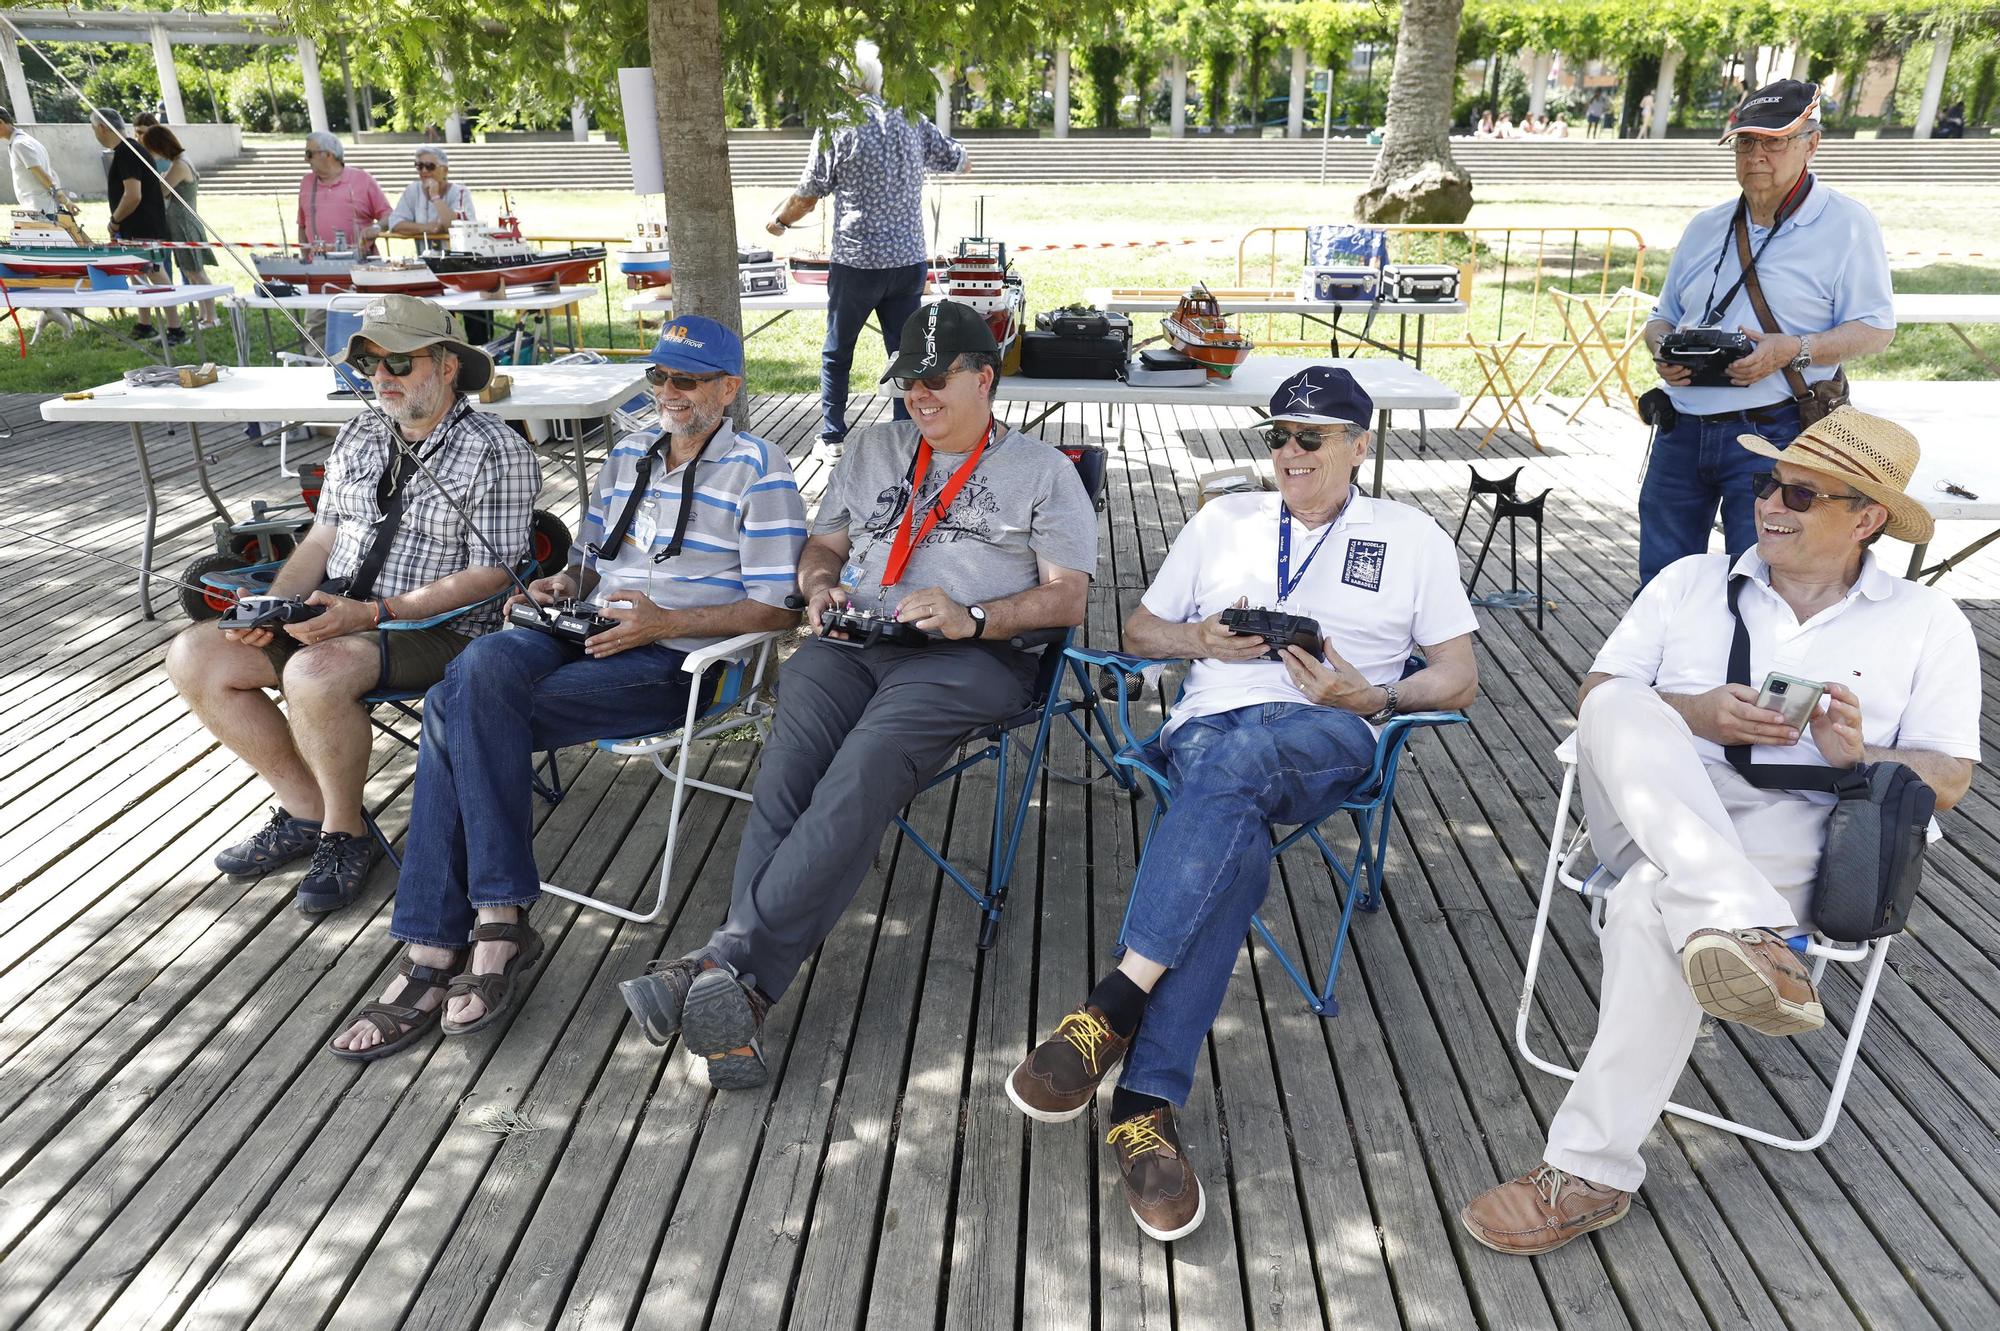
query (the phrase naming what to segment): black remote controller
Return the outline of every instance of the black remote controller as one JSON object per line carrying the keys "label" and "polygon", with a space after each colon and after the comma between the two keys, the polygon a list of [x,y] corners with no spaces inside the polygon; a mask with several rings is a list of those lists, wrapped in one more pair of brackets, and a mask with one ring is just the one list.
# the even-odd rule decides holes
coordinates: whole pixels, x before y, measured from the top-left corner
{"label": "black remote controller", "polygon": [[1288,646],[1298,646],[1317,659],[1323,656],[1319,622],[1309,617],[1292,615],[1264,608],[1232,608],[1221,611],[1219,622],[1233,633],[1262,637],[1268,646],[1263,660],[1281,660],[1281,648]]}
{"label": "black remote controller", "polygon": [[565,598],[544,607],[518,601],[509,608],[507,618],[511,625],[531,629],[581,645],[592,636],[618,626],[618,621],[602,615],[587,602]]}
{"label": "black remote controller", "polygon": [[898,620],[894,616],[839,607],[829,607],[820,616],[821,636],[831,643],[860,648],[883,642],[904,646],[926,646],[943,640],[942,636]]}
{"label": "black remote controller", "polygon": [[299,623],[316,617],[324,612],[325,606],[308,604],[300,598],[289,596],[263,594],[244,596],[221,615],[217,622],[220,628],[239,631],[270,628],[285,624]]}

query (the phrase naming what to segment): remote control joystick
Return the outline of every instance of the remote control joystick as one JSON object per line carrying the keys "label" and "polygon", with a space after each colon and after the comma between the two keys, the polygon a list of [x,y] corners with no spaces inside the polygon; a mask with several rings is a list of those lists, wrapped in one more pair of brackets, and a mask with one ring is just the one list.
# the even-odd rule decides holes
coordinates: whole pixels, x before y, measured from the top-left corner
{"label": "remote control joystick", "polygon": [[864,648],[880,642],[903,646],[924,646],[942,641],[942,636],[878,612],[830,606],[820,616],[821,635],[826,641],[847,647]]}
{"label": "remote control joystick", "polygon": [[218,624],[222,629],[239,631],[270,628],[280,625],[298,623],[317,617],[324,612],[325,606],[309,604],[297,597],[280,595],[250,595],[242,597],[220,616]]}
{"label": "remote control joystick", "polygon": [[1232,608],[1221,611],[1219,622],[1233,633],[1261,637],[1268,646],[1262,660],[1281,660],[1281,649],[1287,646],[1298,646],[1316,658],[1323,658],[1322,640],[1319,623],[1310,617],[1293,615],[1264,608]]}
{"label": "remote control joystick", "polygon": [[618,626],[618,621],[602,614],[590,603],[570,598],[560,598],[546,606],[518,601],[509,608],[507,617],[510,624],[534,630],[581,645],[593,636]]}

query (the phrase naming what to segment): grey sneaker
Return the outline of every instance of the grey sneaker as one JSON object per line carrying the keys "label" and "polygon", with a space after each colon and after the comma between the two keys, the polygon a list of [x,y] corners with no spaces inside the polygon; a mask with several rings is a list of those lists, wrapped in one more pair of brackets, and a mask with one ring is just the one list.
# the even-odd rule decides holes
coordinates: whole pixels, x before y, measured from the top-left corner
{"label": "grey sneaker", "polygon": [[338,911],[354,899],[379,852],[372,835],[322,832],[314,849],[311,864],[298,886],[296,903],[299,910],[308,916]]}
{"label": "grey sneaker", "polygon": [[711,957],[699,956],[650,961],[641,976],[620,983],[621,996],[650,1043],[665,1046],[681,1028],[683,1008],[688,992],[700,974],[719,967]]}
{"label": "grey sneaker", "polygon": [[760,1040],[766,1005],[756,989],[720,967],[698,975],[685,996],[682,1021],[683,1043],[690,1053],[706,1061],[710,1084],[717,1089],[747,1089],[763,1084],[768,1076]]}
{"label": "grey sneaker", "polygon": [[312,852],[322,834],[319,821],[301,819],[291,815],[282,806],[273,806],[270,818],[264,826],[245,840],[222,850],[215,856],[215,864],[223,873],[235,876],[261,876],[296,860]]}

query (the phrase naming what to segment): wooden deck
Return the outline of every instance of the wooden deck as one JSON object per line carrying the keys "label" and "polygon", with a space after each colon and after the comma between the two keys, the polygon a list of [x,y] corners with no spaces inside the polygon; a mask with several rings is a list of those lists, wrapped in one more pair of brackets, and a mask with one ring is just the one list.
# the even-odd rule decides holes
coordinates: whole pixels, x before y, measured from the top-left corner
{"label": "wooden deck", "polygon": [[[289,908],[295,870],[260,883],[217,877],[212,852],[261,819],[268,795],[177,704],[160,662],[181,617],[140,620],[124,572],[45,551],[19,532],[40,525],[123,558],[137,548],[137,492],[124,431],[40,425],[29,398],[8,398],[0,468],[0,1326],[1250,1327],[1995,1327],[2000,1310],[2000,787],[1985,769],[1946,831],[1907,937],[1895,945],[1843,1123],[1819,1153],[1792,1155],[1670,1119],[1649,1143],[1650,1182],[1628,1221],[1536,1262],[1502,1259],[1464,1237],[1454,1215],[1466,1197],[1533,1163],[1564,1084],[1522,1065],[1511,1032],[1573,687],[1634,586],[1636,426],[1547,434],[1548,453],[1434,429],[1427,455],[1398,431],[1388,467],[1392,492],[1455,524],[1470,458],[1526,462],[1529,490],[1552,485],[1548,617],[1483,611],[1475,724],[1417,740],[1401,789],[1384,912],[1357,920],[1337,1021],[1314,1018],[1261,944],[1244,950],[1183,1127],[1209,1193],[1207,1223],[1171,1248],[1143,1238],[1128,1218],[1096,1118],[1031,1126],[1002,1097],[1003,1075],[1105,965],[1145,813],[1108,783],[1045,783],[998,946],[981,956],[970,904],[892,837],[841,926],[771,1020],[772,1082],[760,1092],[716,1095],[635,1032],[613,982],[699,941],[722,912],[741,814],[736,802],[697,797],[664,923],[629,927],[551,898],[536,913],[553,946],[512,1026],[358,1068],[321,1051],[344,1017],[385,982],[392,869],[384,866],[357,907],[313,923]],[[1192,506],[1195,469],[1249,453],[1237,413],[1141,411],[1113,466],[1089,639],[1109,644]],[[544,874],[631,900],[650,886],[664,829],[665,792],[645,763],[576,751],[569,798],[537,813]],[[1815,1119],[1839,1049],[1832,1032],[1777,1042],[1724,1029],[1704,1033],[1678,1098],[1796,1127]],[[1581,1053],[1592,1032],[1597,953],[1580,905],[1561,902],[1536,1015],[1543,1045]],[[1333,911],[1323,868],[1294,854],[1265,910],[1276,933],[1322,963]],[[976,860],[991,777],[970,777],[917,803],[915,825]],[[759,399],[752,427],[788,448],[810,495],[823,478],[811,456],[812,401]],[[270,453],[236,451],[216,468],[231,503],[283,493]],[[405,826],[411,759],[383,743],[369,793],[393,833]],[[1989,553],[1953,577],[1982,631],[1999,620],[2000,563]],[[721,741],[698,755],[711,780],[748,783],[753,746]],[[1072,408],[1044,433],[1095,438],[1102,423]],[[1086,772],[1073,738],[1055,749],[1052,776]],[[1831,979],[1833,1024],[1844,1029],[1855,985]],[[563,467],[550,463],[548,499],[573,512]],[[190,536],[162,555],[174,568],[202,547]],[[184,486],[166,517],[197,511]]]}

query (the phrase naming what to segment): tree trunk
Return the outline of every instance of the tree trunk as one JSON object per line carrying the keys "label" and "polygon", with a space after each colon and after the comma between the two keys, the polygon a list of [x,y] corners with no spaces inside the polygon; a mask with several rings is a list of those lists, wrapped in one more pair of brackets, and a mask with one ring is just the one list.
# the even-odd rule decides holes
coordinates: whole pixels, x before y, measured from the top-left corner
{"label": "tree trunk", "polygon": [[1463,0],[1404,0],[1388,96],[1384,140],[1367,189],[1357,198],[1355,212],[1360,220],[1390,223],[1456,223],[1464,221],[1472,204],[1472,180],[1453,160],[1449,145],[1450,120],[1457,79],[1457,44]]}
{"label": "tree trunk", "polygon": [[665,187],[665,218],[673,261],[674,308],[677,314],[701,314],[740,332],[735,215],[729,165],[718,0],[648,0],[648,31]]}

